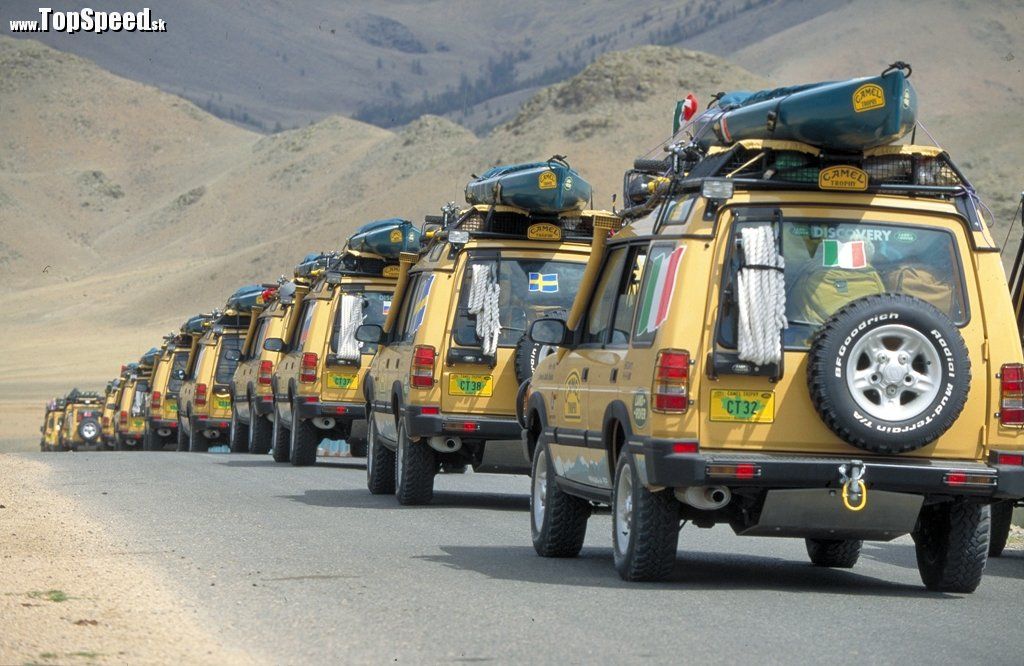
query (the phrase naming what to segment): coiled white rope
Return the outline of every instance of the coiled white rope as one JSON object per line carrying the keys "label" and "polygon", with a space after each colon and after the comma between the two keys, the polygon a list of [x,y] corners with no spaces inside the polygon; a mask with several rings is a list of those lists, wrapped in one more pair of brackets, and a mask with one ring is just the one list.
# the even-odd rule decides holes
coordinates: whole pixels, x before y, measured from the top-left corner
{"label": "coiled white rope", "polygon": [[361,353],[360,344],[355,336],[356,330],[362,323],[364,319],[363,308],[363,297],[343,294],[341,298],[338,322],[338,331],[336,357],[345,360],[359,360]]}
{"label": "coiled white rope", "polygon": [[739,308],[738,349],[739,359],[759,365],[778,363],[782,356],[782,331],[788,326],[785,314],[785,296],[784,259],[777,251],[773,229],[768,225],[743,228],[741,233],[745,262],[738,275],[738,304]]}
{"label": "coiled white rope", "polygon": [[482,352],[486,355],[492,355],[496,353],[497,346],[501,331],[499,304],[500,300],[500,288],[494,270],[494,266],[489,264],[472,264],[471,286],[468,301],[468,312],[476,316],[476,335],[481,341]]}

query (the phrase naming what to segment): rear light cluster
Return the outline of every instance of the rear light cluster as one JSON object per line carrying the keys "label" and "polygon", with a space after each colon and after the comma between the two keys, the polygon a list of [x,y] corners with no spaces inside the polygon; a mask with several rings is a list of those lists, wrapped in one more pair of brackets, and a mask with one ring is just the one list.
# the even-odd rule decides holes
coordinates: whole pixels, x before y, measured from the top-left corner
{"label": "rear light cluster", "polygon": [[312,383],[316,381],[317,375],[318,355],[315,353],[307,353],[302,355],[299,379],[301,383]]}
{"label": "rear light cluster", "polygon": [[1016,426],[1024,426],[1024,365],[1018,364],[1005,364],[1001,367],[1000,378],[1000,404],[999,417],[1001,425]]}
{"label": "rear light cluster", "polygon": [[102,416],[102,425],[105,427],[110,425],[110,421],[109,417],[104,416],[103,418]]}
{"label": "rear light cluster", "polygon": [[655,411],[677,413],[685,412],[689,405],[689,380],[690,356],[687,351],[671,350],[662,350],[658,354],[655,366],[652,390],[653,402],[652,406]]}
{"label": "rear light cluster", "polygon": [[271,385],[271,378],[273,370],[273,364],[270,360],[265,360],[260,363],[258,375],[258,383],[262,385]]}
{"label": "rear light cluster", "polygon": [[1007,453],[999,452],[996,457],[996,465],[1003,465],[1024,466],[1024,453]]}
{"label": "rear light cluster", "polygon": [[472,421],[445,421],[443,425],[444,430],[464,432],[476,432],[480,428],[479,423]]}
{"label": "rear light cluster", "polygon": [[127,425],[128,419],[128,412],[126,411],[121,411],[119,417],[120,423],[123,425]]}
{"label": "rear light cluster", "polygon": [[946,486],[961,487],[967,486],[982,487],[995,486],[997,483],[997,477],[993,474],[981,474],[968,471],[957,471],[946,472],[943,480]]}
{"label": "rear light cluster", "polygon": [[436,350],[430,346],[417,345],[414,349],[412,364],[410,370],[410,383],[413,388],[427,389],[433,387],[434,383],[434,367],[436,355]]}
{"label": "rear light cluster", "polygon": [[207,399],[207,393],[208,389],[206,384],[202,383],[196,384],[195,397],[195,404],[198,406],[202,406],[206,405]]}
{"label": "rear light cluster", "polygon": [[740,479],[752,479],[761,477],[761,469],[760,465],[749,463],[738,463],[736,464],[712,464],[706,466],[705,472],[708,477]]}
{"label": "rear light cluster", "polygon": [[151,409],[159,409],[162,405],[162,396],[160,391],[154,391],[151,393],[150,404]]}

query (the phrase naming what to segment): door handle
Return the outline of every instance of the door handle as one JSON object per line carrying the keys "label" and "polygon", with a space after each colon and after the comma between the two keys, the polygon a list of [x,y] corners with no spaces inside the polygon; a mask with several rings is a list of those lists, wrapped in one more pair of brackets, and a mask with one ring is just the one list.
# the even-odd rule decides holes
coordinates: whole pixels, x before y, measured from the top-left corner
{"label": "door handle", "polygon": [[583,381],[587,381],[589,374],[589,368],[583,368],[581,374],[581,380]]}
{"label": "door handle", "polygon": [[610,373],[610,382],[614,383],[617,380],[618,368],[613,368]]}

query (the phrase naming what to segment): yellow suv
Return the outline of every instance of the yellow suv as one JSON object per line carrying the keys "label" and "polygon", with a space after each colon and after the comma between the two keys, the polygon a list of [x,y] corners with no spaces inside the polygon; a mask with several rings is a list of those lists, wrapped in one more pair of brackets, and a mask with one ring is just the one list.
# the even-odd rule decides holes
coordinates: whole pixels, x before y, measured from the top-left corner
{"label": "yellow suv", "polygon": [[150,382],[153,366],[158,350],[154,348],[147,352],[138,363],[131,364],[120,395],[117,423],[115,429],[115,449],[120,451],[141,449],[146,428],[150,390]]}
{"label": "yellow suv", "polygon": [[167,335],[155,360],[153,368],[143,440],[143,450],[149,451],[162,450],[168,445],[177,441],[178,414],[177,397],[182,381],[181,376],[187,363],[191,347],[191,337],[181,333]]}
{"label": "yellow suv", "polygon": [[[274,370],[271,387],[275,398],[271,448],[274,460],[300,466],[314,464],[320,442],[326,438],[347,440],[354,456],[365,456],[365,411],[362,396],[362,383],[377,345],[356,342],[355,330],[362,323],[382,323],[390,308],[398,270],[397,266],[388,264],[383,255],[349,249],[333,257],[325,272],[317,277],[297,307],[288,338],[265,338],[264,350],[282,354]],[[419,232],[407,222],[395,219],[387,234],[395,232],[395,245],[418,244]]]}
{"label": "yellow suv", "polygon": [[108,383],[105,394],[103,409],[101,413],[101,437],[104,444],[108,449],[113,449],[116,442],[116,430],[121,393],[126,377],[127,365],[123,365],[120,376]]}
{"label": "yellow suv", "polygon": [[541,320],[531,327],[531,340],[558,348],[540,363],[523,397],[524,438],[532,460],[531,523],[534,547],[541,556],[568,557],[580,552],[593,502],[612,505],[614,567],[627,580],[664,579],[674,566],[680,524],[728,524],[740,535],[805,538],[809,559],[817,566],[852,567],[865,540],[887,541],[909,533],[915,541],[920,574],[928,589],[972,592],[980,582],[989,543],[989,503],[1024,496],[1024,369],[1022,353],[999,254],[966,181],[946,154],[934,148],[899,145],[834,155],[800,143],[751,140],[712,150],[654,188],[666,194],[624,212],[631,222],[609,240],[599,238],[569,320]]}
{"label": "yellow suv", "polygon": [[435,475],[439,470],[458,472],[470,465],[477,471],[527,473],[528,463],[519,445],[520,428],[515,417],[515,398],[519,385],[531,372],[540,351],[523,339],[527,328],[536,319],[563,312],[570,306],[588,258],[593,227],[614,228],[619,220],[610,213],[577,210],[539,215],[512,206],[477,204],[460,211],[450,204],[420,255],[404,255],[393,307],[383,327],[368,323],[359,329],[359,340],[381,343],[363,388],[369,414],[367,480],[371,494],[395,494],[402,505],[430,502]]}
{"label": "yellow suv", "polygon": [[298,275],[298,270],[295,278],[266,293],[264,302],[255,310],[241,350],[241,357],[233,377],[230,391],[233,405],[229,435],[229,444],[232,452],[268,453],[272,447],[273,423],[269,420],[273,413],[273,397],[271,382],[274,370],[281,356],[281,351],[271,351],[265,348],[265,341],[272,339],[287,339],[295,325],[297,306],[309,289],[309,276]]}
{"label": "yellow suv", "polygon": [[228,434],[232,407],[229,387],[240,358],[242,342],[250,324],[253,299],[266,288],[262,285],[252,285],[238,290],[231,298],[223,312],[215,312],[210,319],[199,322],[198,326],[204,331],[196,340],[181,376],[182,381],[178,395],[178,438],[177,447],[179,451],[207,452],[214,441],[221,445]]}
{"label": "yellow suv", "polygon": [[66,396],[64,411],[57,444],[60,450],[98,450],[102,445],[100,419],[103,398],[97,393],[79,391],[76,387]]}
{"label": "yellow suv", "polygon": [[58,450],[60,433],[63,422],[65,406],[65,400],[62,398],[56,398],[47,403],[43,426],[40,428],[42,436],[41,435],[40,451],[54,451]]}

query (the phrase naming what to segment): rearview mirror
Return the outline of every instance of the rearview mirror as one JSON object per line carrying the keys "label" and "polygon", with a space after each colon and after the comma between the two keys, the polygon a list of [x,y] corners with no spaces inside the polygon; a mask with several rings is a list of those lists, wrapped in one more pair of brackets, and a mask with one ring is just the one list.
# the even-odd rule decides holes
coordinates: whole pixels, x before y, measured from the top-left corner
{"label": "rearview mirror", "polygon": [[356,330],[355,336],[358,341],[365,343],[376,344],[380,342],[383,337],[383,327],[373,324],[365,324],[359,326]]}
{"label": "rearview mirror", "polygon": [[529,330],[529,337],[531,341],[537,344],[560,346],[565,344],[568,332],[567,326],[563,320],[550,318],[545,318],[534,321]]}
{"label": "rearview mirror", "polygon": [[225,352],[225,359],[231,361],[237,361],[241,358],[241,354],[239,350],[231,349]]}
{"label": "rearview mirror", "polygon": [[263,348],[264,350],[274,352],[279,352],[283,351],[284,347],[284,343],[283,339],[277,338],[269,338],[264,341]]}

